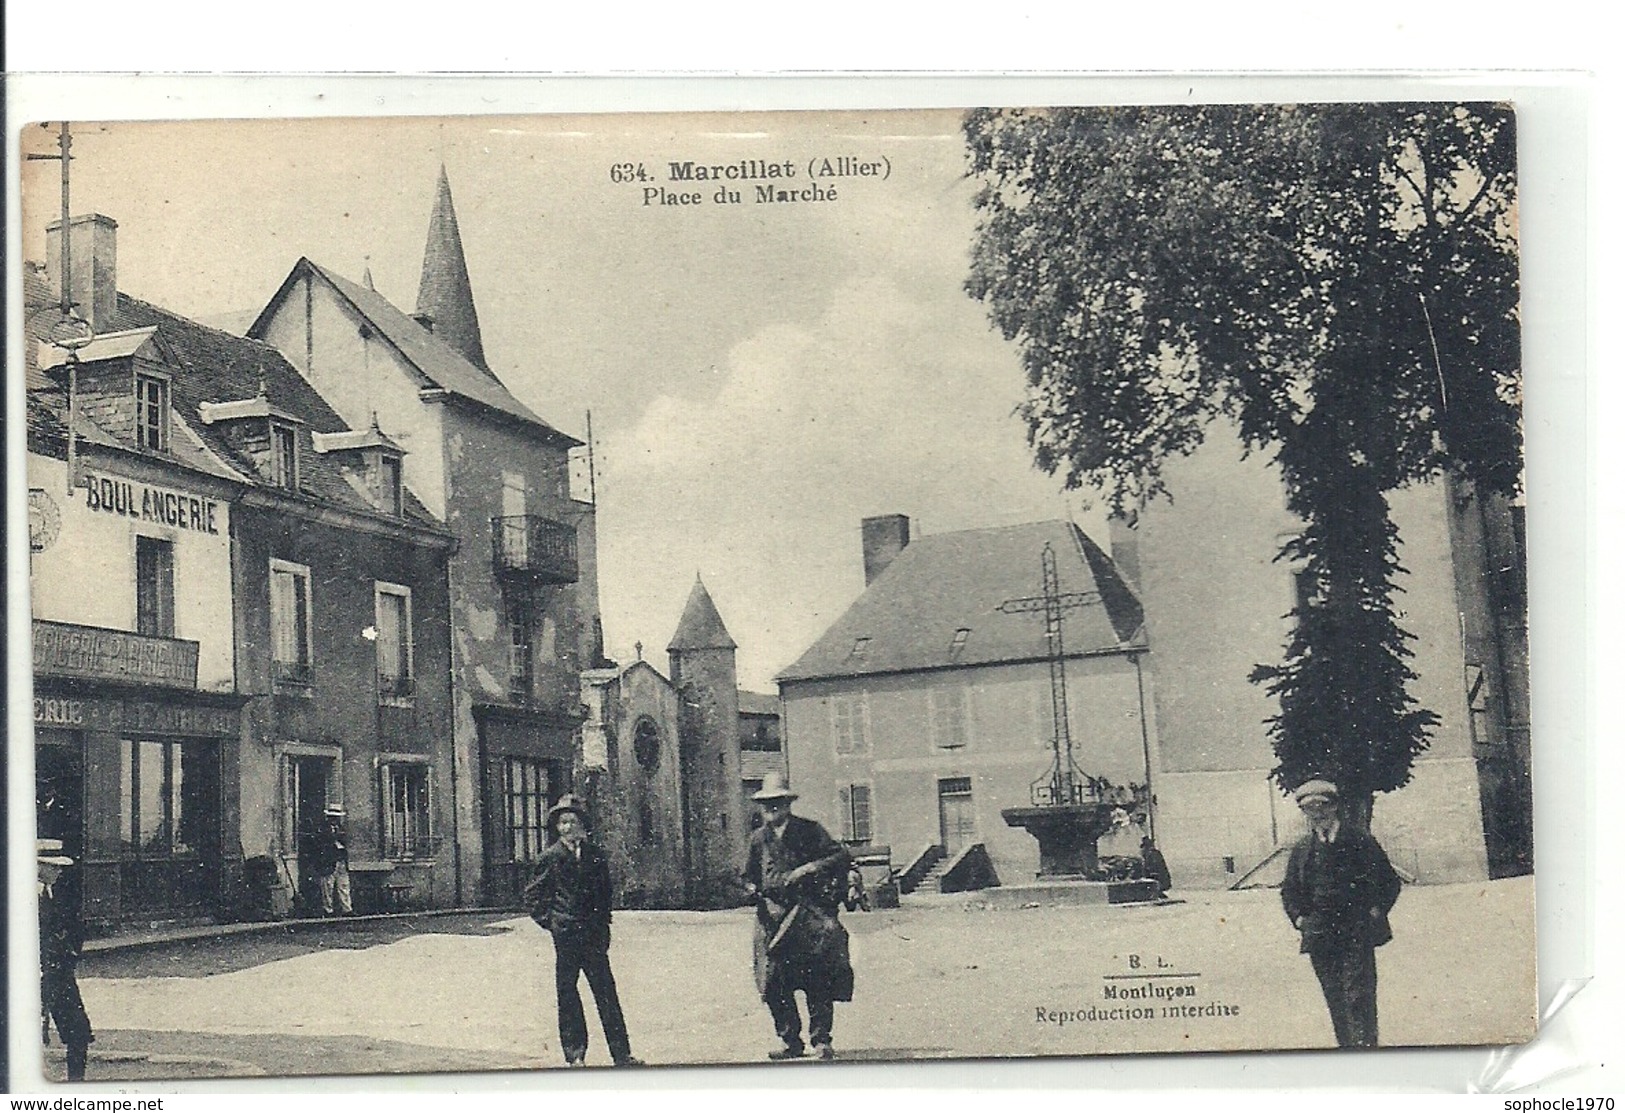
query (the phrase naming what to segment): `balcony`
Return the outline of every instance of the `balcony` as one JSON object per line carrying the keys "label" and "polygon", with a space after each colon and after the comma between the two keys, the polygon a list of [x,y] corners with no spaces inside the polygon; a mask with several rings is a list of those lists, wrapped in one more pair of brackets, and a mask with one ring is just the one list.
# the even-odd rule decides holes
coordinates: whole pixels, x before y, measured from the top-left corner
{"label": "balcony", "polygon": [[535,515],[492,518],[493,566],[498,576],[518,581],[540,584],[568,584],[578,582],[579,572],[576,533],[572,525]]}

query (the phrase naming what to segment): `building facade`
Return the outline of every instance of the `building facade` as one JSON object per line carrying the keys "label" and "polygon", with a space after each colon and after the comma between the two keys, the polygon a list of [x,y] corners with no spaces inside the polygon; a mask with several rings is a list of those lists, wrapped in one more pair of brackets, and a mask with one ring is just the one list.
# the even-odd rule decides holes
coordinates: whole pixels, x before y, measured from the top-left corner
{"label": "building facade", "polygon": [[448,181],[442,171],[432,212],[416,311],[409,316],[370,287],[301,258],[248,332],[277,348],[352,426],[378,423],[403,450],[404,485],[457,541],[448,574],[452,652],[455,836],[460,852],[459,901],[514,904],[541,848],[526,836],[537,800],[549,804],[573,785],[582,725],[581,672],[602,663],[602,640],[597,595],[594,508],[570,493],[569,454],[582,443],[553,427],[517,399],[487,365]]}
{"label": "building facade", "polygon": [[848,842],[887,845],[901,867],[935,846],[947,860],[980,845],[1001,882],[1031,881],[1039,871],[1038,842],[1024,829],[1004,822],[1003,810],[1029,806],[1044,790],[1057,759],[1056,688],[1043,614],[1010,604],[1043,596],[1043,552],[1053,553],[1059,590],[1077,605],[1063,616],[1061,653],[1066,729],[1059,749],[1079,770],[1126,792],[1146,783],[1150,720],[1140,694],[1140,660],[1145,652],[1139,603],[1092,541],[1066,521],[913,538],[907,518],[895,515],[864,520],[865,591],[820,639],[779,677],[787,764],[801,809]]}
{"label": "building facade", "polygon": [[[100,216],[73,220],[76,302],[94,338],[76,349],[39,344],[29,379],[31,505],[38,521],[33,566],[39,826],[83,854],[83,910],[92,927],[253,914],[244,860],[263,856],[296,891],[301,885],[300,834],[329,803],[348,808],[352,854],[380,880],[404,866],[423,876],[398,884],[409,903],[449,904],[455,863],[438,845],[450,819],[434,803],[449,773],[449,683],[442,681],[449,658],[445,564],[454,540],[397,488],[402,453],[381,431],[349,429],[272,348],[197,324],[116,291],[116,223]],[[30,291],[30,321],[51,316],[43,280]],[[52,226],[51,263],[58,264],[61,228]]]}
{"label": "building facade", "polygon": [[[1292,563],[1276,559],[1301,526],[1287,510],[1278,473],[1219,424],[1193,456],[1168,462],[1166,475],[1174,500],[1143,507],[1134,526],[1112,522],[1109,555],[1069,523],[975,531],[911,540],[905,518],[865,521],[866,591],[780,680],[789,768],[806,810],[852,839],[888,843],[899,862],[932,845],[949,856],[971,840],[983,841],[1001,879],[1029,877],[1037,851],[1025,833],[1006,830],[999,812],[1026,803],[1021,774],[1050,739],[1052,691],[1039,647],[1003,626],[1002,602],[1039,593],[1002,577],[1004,568],[1032,568],[1046,543],[1056,555],[1062,594],[1094,592],[1100,606],[1083,605],[1063,617],[1066,695],[1076,760],[1086,774],[1149,787],[1143,825],[1167,857],[1176,887],[1209,888],[1278,881],[1282,852],[1302,831],[1302,818],[1268,777],[1275,760],[1265,725],[1276,709],[1264,688],[1247,680],[1256,665],[1281,660],[1298,587]],[[1423,882],[1464,881],[1529,871],[1531,865],[1526,610],[1520,509],[1441,481],[1393,493],[1389,505],[1400,537],[1400,622],[1414,637],[1412,695],[1441,718],[1408,786],[1376,799],[1373,827],[1399,869]],[[1142,828],[1132,823],[1101,841],[1101,853],[1133,854]],[[1090,629],[1091,613],[1111,619]],[[1076,546],[1046,533],[1073,534]]]}

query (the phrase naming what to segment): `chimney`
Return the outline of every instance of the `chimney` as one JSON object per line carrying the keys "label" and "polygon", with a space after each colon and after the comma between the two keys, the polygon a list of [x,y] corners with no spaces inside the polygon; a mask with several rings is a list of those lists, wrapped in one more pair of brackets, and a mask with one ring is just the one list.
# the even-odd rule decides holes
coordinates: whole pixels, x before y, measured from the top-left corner
{"label": "chimney", "polygon": [[[113,320],[117,306],[116,241],[117,222],[104,215],[92,214],[70,218],[69,260],[71,275],[71,296],[79,314],[87,320],[95,334],[114,330]],[[47,226],[47,264],[54,295],[61,297],[62,251],[61,220],[56,220]]]}
{"label": "chimney", "polygon": [[872,583],[910,542],[910,520],[906,515],[894,514],[867,518],[862,520],[862,543],[866,586]]}

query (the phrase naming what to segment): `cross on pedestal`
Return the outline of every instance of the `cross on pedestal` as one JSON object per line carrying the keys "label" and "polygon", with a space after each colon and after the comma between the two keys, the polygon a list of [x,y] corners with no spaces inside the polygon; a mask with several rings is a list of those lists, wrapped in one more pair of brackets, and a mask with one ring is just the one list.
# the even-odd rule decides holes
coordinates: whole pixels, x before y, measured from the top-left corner
{"label": "cross on pedestal", "polygon": [[1054,756],[1050,773],[1032,786],[1033,804],[1064,805],[1081,803],[1086,775],[1073,763],[1066,689],[1062,622],[1066,613],[1100,600],[1098,591],[1061,593],[1052,546],[1047,541],[1041,555],[1043,595],[1007,600],[996,609],[1005,614],[1043,613],[1045,623],[1051,683],[1053,727],[1052,745]]}

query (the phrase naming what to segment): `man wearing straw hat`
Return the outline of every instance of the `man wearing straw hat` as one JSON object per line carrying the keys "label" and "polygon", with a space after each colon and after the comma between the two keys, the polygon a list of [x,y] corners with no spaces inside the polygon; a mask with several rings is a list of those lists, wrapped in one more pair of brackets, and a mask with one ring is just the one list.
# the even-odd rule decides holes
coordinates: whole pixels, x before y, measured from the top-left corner
{"label": "man wearing straw hat", "polygon": [[39,920],[41,959],[41,1000],[47,1026],[53,1022],[66,1049],[68,1081],[84,1080],[89,1045],[95,1038],[76,982],[76,966],[83,947],[83,933],[80,918],[67,896],[56,891],[64,870],[76,864],[63,851],[63,842],[58,839],[38,839],[37,844]]}
{"label": "man wearing straw hat", "polygon": [[1326,1000],[1338,1047],[1377,1047],[1377,970],[1374,950],[1393,938],[1388,918],[1402,885],[1380,844],[1369,834],[1341,821],[1338,786],[1318,777],[1302,783],[1293,793],[1311,828],[1291,851],[1282,888],[1283,908],[1300,935],[1300,952],[1308,954]]}
{"label": "man wearing straw hat", "polygon": [[353,912],[348,862],[349,858],[345,828],[345,809],[339,804],[328,804],[312,841],[314,870],[321,911],[324,916],[350,916]]}
{"label": "man wearing straw hat", "polygon": [[641,1066],[631,1052],[627,1028],[609,958],[613,893],[607,857],[587,837],[587,812],[581,798],[567,793],[548,811],[547,824],[557,837],[541,857],[538,872],[525,889],[525,899],[533,919],[552,935],[555,953],[555,976],[561,1049],[569,1067],[584,1066],[589,1036],[578,985],[583,972],[591,989],[613,1063],[617,1066]]}
{"label": "man wearing straw hat", "polygon": [[839,902],[845,894],[851,857],[818,822],[791,814],[791,804],[798,796],[788,790],[782,775],[771,771],[752,799],[762,806],[765,822],[752,834],[744,877],[748,892],[757,902],[753,957],[757,987],[772,1016],[782,1047],[768,1053],[771,1060],[788,1060],[806,1056],[801,1017],[794,993],[799,990],[806,996],[808,1036],[819,1060],[833,1060],[832,1032],[835,1001],[851,1001],[854,981],[845,929],[838,921]]}

